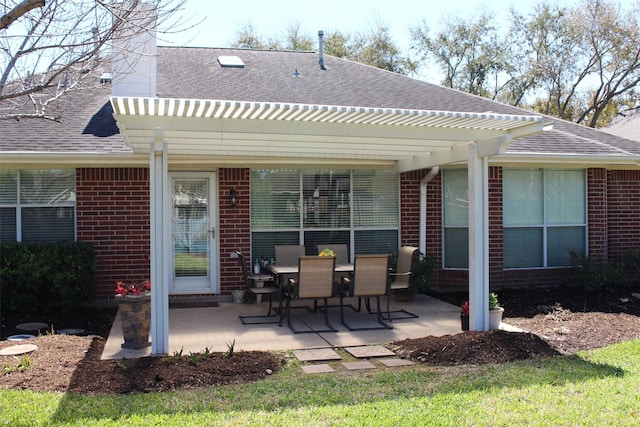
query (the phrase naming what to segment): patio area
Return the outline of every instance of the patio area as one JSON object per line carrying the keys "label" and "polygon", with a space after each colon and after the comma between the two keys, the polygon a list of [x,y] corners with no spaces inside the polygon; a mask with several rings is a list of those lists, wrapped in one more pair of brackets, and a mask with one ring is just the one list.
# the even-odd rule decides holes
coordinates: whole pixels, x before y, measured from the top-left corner
{"label": "patio area", "polygon": [[[169,354],[180,351],[184,354],[203,352],[207,347],[210,351],[223,352],[235,341],[234,351],[271,350],[292,350],[354,346],[383,343],[410,338],[417,338],[431,335],[436,336],[461,333],[459,307],[425,295],[417,295],[414,301],[400,303],[391,298],[391,310],[404,309],[419,315],[419,318],[400,319],[392,321],[393,329],[362,330],[350,331],[341,324],[337,298],[329,303],[337,305],[329,308],[329,320],[339,332],[294,334],[286,324],[286,318],[282,328],[276,324],[243,325],[238,315],[264,315],[268,304],[237,304],[230,302],[220,302],[217,307],[170,308],[169,313]],[[151,355],[151,346],[141,350],[122,349],[121,345],[123,341],[119,312],[113,324],[102,355],[102,359],[136,358]],[[324,319],[323,312],[314,313],[304,308],[307,301],[300,301],[297,305],[301,307],[293,310],[292,320],[298,329],[322,328]],[[367,314],[364,307],[360,313],[345,307],[345,320],[352,326],[376,326],[376,316]],[[358,300],[346,299],[355,306]]]}

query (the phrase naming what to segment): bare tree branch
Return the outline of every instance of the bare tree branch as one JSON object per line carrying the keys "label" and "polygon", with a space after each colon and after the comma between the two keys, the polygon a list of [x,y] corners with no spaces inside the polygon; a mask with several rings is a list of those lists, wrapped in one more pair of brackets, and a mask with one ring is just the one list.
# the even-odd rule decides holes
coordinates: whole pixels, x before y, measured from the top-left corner
{"label": "bare tree branch", "polygon": [[18,4],[8,13],[0,17],[0,30],[7,29],[11,24],[15,22],[28,12],[32,10],[40,7],[44,7],[46,1],[42,0],[25,0]]}

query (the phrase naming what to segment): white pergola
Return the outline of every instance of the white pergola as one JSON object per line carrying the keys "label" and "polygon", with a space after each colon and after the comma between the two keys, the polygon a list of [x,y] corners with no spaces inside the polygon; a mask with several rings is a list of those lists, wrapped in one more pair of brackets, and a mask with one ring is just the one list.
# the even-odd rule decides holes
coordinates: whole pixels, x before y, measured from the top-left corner
{"label": "white pergola", "polygon": [[227,167],[333,167],[378,169],[383,168],[403,172],[455,163],[467,163],[469,174],[469,270],[470,326],[471,330],[487,330],[489,277],[488,259],[488,165],[490,157],[504,153],[506,147],[513,139],[546,130],[542,116],[376,108],[284,103],[130,97],[111,97],[114,115],[127,144],[136,153],[149,153],[151,208],[152,354],[168,353],[168,293],[170,277],[170,219],[168,171],[170,163],[223,165]]}

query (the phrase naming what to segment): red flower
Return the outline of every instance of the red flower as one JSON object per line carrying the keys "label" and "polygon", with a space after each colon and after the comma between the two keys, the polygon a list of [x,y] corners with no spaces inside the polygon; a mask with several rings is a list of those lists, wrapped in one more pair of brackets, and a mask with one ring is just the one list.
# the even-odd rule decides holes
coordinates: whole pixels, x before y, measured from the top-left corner
{"label": "red flower", "polygon": [[467,301],[463,301],[463,302],[461,305],[461,314],[465,316],[469,316],[469,302]]}
{"label": "red flower", "polygon": [[127,283],[120,281],[117,282],[116,290],[116,294],[124,296],[129,295],[139,295],[146,292],[149,292],[151,288],[151,284],[149,280],[146,280],[141,282],[135,282]]}

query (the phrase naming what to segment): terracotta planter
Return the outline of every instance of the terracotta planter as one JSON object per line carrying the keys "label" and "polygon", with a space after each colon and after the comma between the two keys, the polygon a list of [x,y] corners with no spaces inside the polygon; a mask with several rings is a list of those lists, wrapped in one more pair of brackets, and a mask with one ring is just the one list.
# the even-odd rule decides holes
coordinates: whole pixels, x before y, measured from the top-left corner
{"label": "terracotta planter", "polygon": [[121,319],[124,342],[121,348],[134,349],[141,349],[147,347],[151,344],[149,340],[151,315],[151,311],[150,294],[137,295],[125,296],[117,295],[116,298],[119,302],[119,310]]}
{"label": "terracotta planter", "polygon": [[499,309],[489,311],[489,329],[491,330],[495,330],[500,329],[500,324],[501,324],[504,311],[503,307],[497,308]]}
{"label": "terracotta planter", "polygon": [[469,317],[470,316],[461,314],[460,319],[461,317],[461,329],[464,331],[468,331],[469,329]]}

